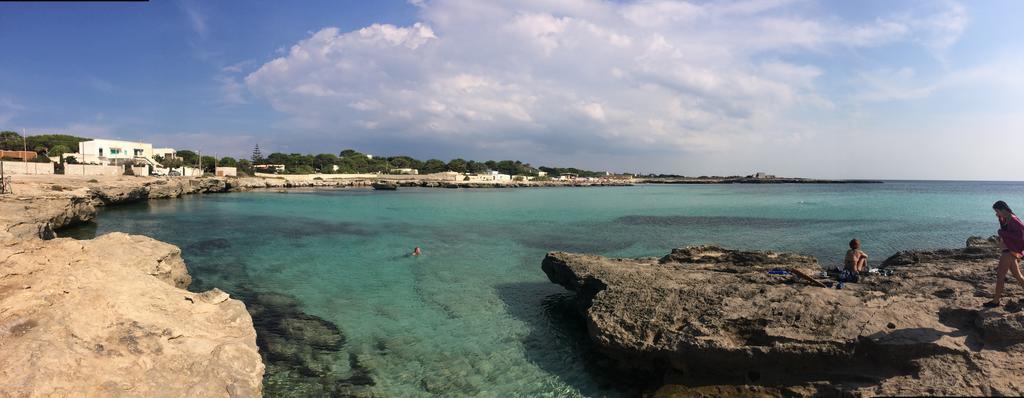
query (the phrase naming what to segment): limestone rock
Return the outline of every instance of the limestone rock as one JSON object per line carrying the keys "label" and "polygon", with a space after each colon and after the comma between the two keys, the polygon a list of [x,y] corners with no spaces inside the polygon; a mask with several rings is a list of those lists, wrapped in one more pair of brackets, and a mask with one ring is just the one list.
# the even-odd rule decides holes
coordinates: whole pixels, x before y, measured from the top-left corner
{"label": "limestone rock", "polygon": [[252,320],[241,301],[226,298],[223,292],[192,293],[181,289],[190,283],[177,247],[144,237],[110,233],[93,240],[25,240],[12,245],[0,246],[0,353],[0,391],[2,396],[132,396],[259,397],[264,369],[257,348]]}
{"label": "limestone rock", "polygon": [[[816,287],[794,277],[767,274],[772,268],[796,268],[814,276],[820,270],[813,258],[799,255],[736,251],[707,246],[677,249],[662,259],[610,259],[597,256],[559,252],[549,253],[541,266],[551,281],[576,292],[577,307],[586,320],[589,336],[601,351],[627,369],[645,368],[675,387],[659,389],[658,396],[699,396],[717,391],[756,391],[760,394],[785,396],[848,393],[859,395],[980,395],[1024,393],[1020,364],[1024,357],[1024,306],[1016,304],[992,310],[980,307],[993,285],[996,248],[978,239],[965,249],[902,253],[885,262],[896,276],[871,275],[841,290]],[[1010,294],[1021,294],[1019,287],[1009,286]]]}

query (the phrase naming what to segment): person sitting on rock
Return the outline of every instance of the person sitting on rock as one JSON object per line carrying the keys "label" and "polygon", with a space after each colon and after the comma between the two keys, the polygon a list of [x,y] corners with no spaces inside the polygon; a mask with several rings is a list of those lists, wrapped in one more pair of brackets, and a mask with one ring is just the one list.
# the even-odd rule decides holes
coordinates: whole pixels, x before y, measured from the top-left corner
{"label": "person sitting on rock", "polygon": [[845,268],[850,271],[856,273],[868,272],[867,259],[868,261],[868,255],[860,249],[860,243],[858,239],[854,239],[849,242],[850,250],[846,253],[845,262]]}
{"label": "person sitting on rock", "polygon": [[1018,218],[1004,201],[997,201],[992,205],[1000,224],[1000,228],[997,232],[1000,247],[1002,251],[998,266],[995,290],[992,300],[984,304],[985,307],[1000,307],[1000,300],[1004,290],[1004,280],[1008,271],[1024,286],[1024,279],[1019,266],[1020,259],[1024,256],[1024,223]]}

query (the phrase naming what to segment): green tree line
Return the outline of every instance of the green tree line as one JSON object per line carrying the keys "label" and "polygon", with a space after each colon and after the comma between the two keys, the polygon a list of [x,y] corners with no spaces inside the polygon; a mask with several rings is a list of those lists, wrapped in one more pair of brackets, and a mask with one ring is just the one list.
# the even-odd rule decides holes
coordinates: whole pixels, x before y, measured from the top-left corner
{"label": "green tree line", "polygon": [[65,153],[70,153],[77,152],[79,142],[88,141],[91,139],[76,136],[61,134],[49,134],[31,135],[24,139],[21,134],[11,131],[0,131],[0,150],[14,150],[18,151],[25,150],[33,151],[40,155],[51,156],[59,156]]}
{"label": "green tree line", "polygon": [[462,173],[481,173],[491,170],[510,175],[537,175],[539,171],[546,171],[551,174],[571,173],[583,176],[597,176],[603,173],[572,168],[556,168],[544,167],[536,168],[527,163],[516,160],[484,161],[467,160],[460,158],[452,159],[446,162],[439,159],[422,160],[407,156],[370,157],[353,149],[346,149],[336,154],[324,153],[315,155],[309,154],[275,152],[258,159],[236,159],[228,156],[218,159],[204,155],[200,161],[197,152],[189,150],[179,150],[176,155],[185,166],[195,165],[201,162],[206,171],[213,171],[214,165],[236,167],[243,173],[252,174],[256,165],[264,164],[285,165],[285,174],[309,174],[318,172],[323,174],[342,173],[389,173],[393,170],[406,168],[418,170],[422,174],[426,174],[450,171]]}

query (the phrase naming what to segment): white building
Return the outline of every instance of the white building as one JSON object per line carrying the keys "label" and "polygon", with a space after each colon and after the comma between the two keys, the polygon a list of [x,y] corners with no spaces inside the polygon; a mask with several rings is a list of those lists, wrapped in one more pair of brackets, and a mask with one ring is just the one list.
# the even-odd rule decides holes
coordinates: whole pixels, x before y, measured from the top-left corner
{"label": "white building", "polygon": [[176,157],[176,151],[171,148],[157,148],[155,151],[151,143],[115,140],[96,139],[88,141],[80,142],[77,153],[65,153],[62,158],[73,157],[80,163],[110,165],[123,164],[130,160],[142,161],[151,167],[161,167],[153,156]]}
{"label": "white building", "polygon": [[419,175],[419,171],[416,169],[408,168],[400,168],[396,169],[391,169],[390,172],[392,174],[415,175]]}
{"label": "white building", "polygon": [[153,153],[154,157],[159,156],[165,159],[171,159],[176,158],[176,150],[172,148],[153,148]]}

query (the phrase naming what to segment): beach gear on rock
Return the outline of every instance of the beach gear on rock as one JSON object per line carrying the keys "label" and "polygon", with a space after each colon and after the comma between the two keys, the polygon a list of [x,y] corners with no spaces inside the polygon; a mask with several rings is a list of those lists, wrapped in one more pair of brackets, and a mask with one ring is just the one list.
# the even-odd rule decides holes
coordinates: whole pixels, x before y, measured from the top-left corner
{"label": "beach gear on rock", "polygon": [[770,275],[789,275],[790,273],[789,271],[781,269],[773,269],[768,271],[769,276]]}
{"label": "beach gear on rock", "polygon": [[824,284],[816,280],[809,275],[795,268],[793,268],[789,271],[796,275],[814,285],[820,287],[826,287]]}

